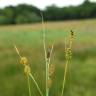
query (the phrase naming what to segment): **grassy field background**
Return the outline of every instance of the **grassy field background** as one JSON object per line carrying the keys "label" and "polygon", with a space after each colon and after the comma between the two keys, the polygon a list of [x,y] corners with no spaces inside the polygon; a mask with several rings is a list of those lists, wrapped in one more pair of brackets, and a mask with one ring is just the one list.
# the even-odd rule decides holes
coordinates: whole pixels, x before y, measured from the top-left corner
{"label": "grassy field background", "polygon": [[[75,34],[75,38],[73,48],[74,46],[72,61],[68,68],[68,70],[65,89],[64,94],[64,96],[96,96],[96,19],[92,19],[93,20],[68,21],[62,22],[49,22],[45,23],[46,31],[46,40],[47,48],[52,44],[54,44],[54,50],[52,58],[51,63],[55,65],[55,72],[53,77],[53,83],[51,88],[50,89],[50,96],[60,96],[62,84],[65,63],[65,59],[64,46],[65,38],[68,38],[71,29],[74,30]],[[22,65],[19,64],[19,58],[14,49],[13,44],[16,44],[18,48],[20,51],[21,55],[26,56],[29,60],[29,62],[31,66],[31,70],[39,85],[44,94],[45,94],[45,70],[44,53],[42,41],[42,25],[40,24],[33,24],[29,25],[16,25],[0,26],[0,96],[28,96],[28,89],[26,77],[24,75]],[[39,94],[35,87],[33,82],[31,82],[31,86],[32,96],[39,96]]]}

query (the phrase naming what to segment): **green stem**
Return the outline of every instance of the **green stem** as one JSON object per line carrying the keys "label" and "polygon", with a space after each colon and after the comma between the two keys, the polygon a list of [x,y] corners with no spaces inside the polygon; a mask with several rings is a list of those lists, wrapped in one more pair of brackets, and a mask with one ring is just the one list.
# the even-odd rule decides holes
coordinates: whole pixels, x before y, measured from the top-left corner
{"label": "green stem", "polygon": [[39,91],[40,95],[43,96],[43,94],[38,85],[36,81],[31,73],[29,73],[29,75],[34,82],[36,86],[38,91]]}
{"label": "green stem", "polygon": [[45,30],[44,21],[43,14],[41,12],[42,23],[43,35],[43,43],[45,56],[46,69],[46,96],[48,96],[49,91],[48,88],[48,65],[47,58],[46,47],[45,34]]}
{"label": "green stem", "polygon": [[[46,46],[45,31],[44,20],[42,12],[40,12],[42,20],[42,24],[43,34],[43,41],[44,51],[45,57],[46,69],[46,96],[49,96],[49,90],[48,86],[49,74],[49,68],[50,60],[51,56],[48,61],[47,59]],[[51,53],[52,55],[53,48],[53,44],[52,46],[50,55]]]}
{"label": "green stem", "polygon": [[49,90],[48,85],[49,73],[49,62],[47,60],[46,65],[46,96],[49,96]]}
{"label": "green stem", "polygon": [[31,92],[30,83],[30,79],[28,75],[28,84],[29,92],[29,96],[31,96]]}
{"label": "green stem", "polygon": [[69,61],[67,60],[66,62],[64,74],[63,83],[62,91],[61,96],[63,96],[65,85],[67,72],[68,66]]}
{"label": "green stem", "polygon": [[48,81],[50,79],[49,76],[49,66],[52,53],[53,49],[53,45],[52,45],[50,53],[50,57],[46,62],[46,96],[49,96],[49,92]]}

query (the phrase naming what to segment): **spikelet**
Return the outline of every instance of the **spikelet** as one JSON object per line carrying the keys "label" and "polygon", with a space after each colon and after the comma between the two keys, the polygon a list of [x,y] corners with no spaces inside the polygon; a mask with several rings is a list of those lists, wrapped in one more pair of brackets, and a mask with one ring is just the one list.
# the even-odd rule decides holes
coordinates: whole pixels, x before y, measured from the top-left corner
{"label": "spikelet", "polygon": [[66,59],[66,60],[70,60],[72,56],[72,49],[71,48],[67,48],[66,51],[66,57],[65,55]]}
{"label": "spikelet", "polygon": [[73,30],[69,31],[71,32],[71,38],[74,38],[74,34]]}
{"label": "spikelet", "polygon": [[50,78],[54,73],[55,69],[55,66],[52,64],[50,64],[49,69],[49,74]]}
{"label": "spikelet", "polygon": [[21,57],[20,62],[21,64],[25,66],[26,65],[28,65],[28,59],[25,57]]}
{"label": "spikelet", "polygon": [[28,76],[31,72],[30,66],[26,65],[25,64],[24,71],[25,75]]}
{"label": "spikelet", "polygon": [[24,70],[25,76],[27,76],[31,73],[31,69],[28,63],[28,59],[25,57],[21,57],[20,63],[24,66]]}
{"label": "spikelet", "polygon": [[49,48],[47,54],[47,59],[51,58],[50,57],[50,54],[51,52]]}
{"label": "spikelet", "polygon": [[69,47],[72,48],[73,40],[75,36],[74,37],[74,33],[71,29],[70,34],[70,36]]}
{"label": "spikelet", "polygon": [[52,80],[53,79],[49,78],[48,83],[48,87],[49,89],[52,85]]}
{"label": "spikelet", "polygon": [[53,45],[51,46],[50,46],[48,50],[46,55],[48,55],[46,57],[48,61],[51,57],[53,49]]}

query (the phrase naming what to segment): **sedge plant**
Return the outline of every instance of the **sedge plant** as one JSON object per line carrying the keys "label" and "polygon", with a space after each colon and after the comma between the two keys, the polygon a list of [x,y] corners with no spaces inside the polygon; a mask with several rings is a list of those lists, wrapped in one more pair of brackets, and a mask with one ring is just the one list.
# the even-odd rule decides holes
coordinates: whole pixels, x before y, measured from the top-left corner
{"label": "sedge plant", "polygon": [[[46,37],[45,32],[45,28],[44,24],[45,26],[44,21],[43,14],[41,13],[42,20],[42,24],[43,38],[44,55],[46,67],[46,89],[45,87],[46,91],[46,96],[49,96],[50,87],[52,86],[52,78],[51,78],[53,74],[55,69],[54,65],[50,63],[51,59],[52,51],[53,53],[53,47],[55,46],[51,45],[51,47],[47,50],[46,46],[46,42],[45,35]],[[40,94],[40,96],[44,96],[40,88],[33,75],[31,72],[31,70],[30,66],[28,62],[28,59],[26,57],[22,56],[21,55],[16,45],[14,43],[14,47],[20,59],[20,63],[22,64],[24,68],[24,72],[27,78],[29,91],[29,96],[32,96],[31,91],[30,82],[30,78],[31,78],[36,86],[37,89]],[[74,35],[74,33],[71,29],[70,36],[68,45],[67,47],[65,43],[65,54],[66,60],[64,72],[63,81],[62,85],[61,96],[65,95],[64,94],[64,90],[66,81],[66,77],[69,63],[70,63],[71,58],[72,54],[72,46]]]}
{"label": "sedge plant", "polygon": [[44,24],[45,26],[44,21],[43,14],[40,12],[42,20],[42,24],[43,36],[43,44],[45,56],[43,57],[45,57],[46,71],[46,96],[49,96],[49,89],[51,85],[52,81],[50,77],[50,62],[53,49],[53,44],[50,49],[49,48],[47,52],[46,44],[46,40],[45,37],[46,39],[45,35],[46,37],[45,32],[45,28]]}
{"label": "sedge plant", "polygon": [[[66,42],[65,43],[65,55],[66,61],[64,71],[63,81],[62,85],[62,89],[61,96],[65,95],[64,94],[64,91],[66,80],[67,73],[68,67],[69,64],[72,56],[72,48],[74,35],[74,33],[71,29],[70,34],[70,38],[69,39],[68,48]],[[65,41],[66,41],[66,40],[65,39]]]}
{"label": "sedge plant", "polygon": [[[51,85],[52,82],[51,77],[52,73],[54,73],[54,66],[53,68],[52,63],[50,66],[51,57],[53,49],[53,44],[51,47],[47,52],[46,48],[46,44],[45,35],[45,31],[44,20],[43,15],[41,12],[42,22],[43,36],[43,40],[44,52],[45,56],[43,57],[45,57],[46,71],[46,96],[49,96],[49,89]],[[30,77],[32,79],[36,86],[38,91],[39,91],[40,95],[43,96],[43,94],[40,88],[39,87],[39,86],[34,77],[31,73],[31,69],[28,63],[28,59],[25,57],[20,55],[20,53],[16,45],[14,43],[14,47],[17,53],[20,58],[20,62],[23,66],[24,68],[24,72],[27,77],[29,92],[29,96],[31,96],[30,80]]]}
{"label": "sedge plant", "polygon": [[37,88],[37,89],[41,96],[43,96],[43,94],[40,88],[39,87],[39,86],[34,77],[31,73],[31,69],[29,65],[28,60],[26,57],[20,55],[20,53],[16,45],[14,45],[14,47],[16,51],[20,58],[20,62],[23,66],[24,68],[24,72],[26,76],[28,81],[29,95],[29,96],[33,96],[31,94],[30,81],[30,77],[32,79]]}

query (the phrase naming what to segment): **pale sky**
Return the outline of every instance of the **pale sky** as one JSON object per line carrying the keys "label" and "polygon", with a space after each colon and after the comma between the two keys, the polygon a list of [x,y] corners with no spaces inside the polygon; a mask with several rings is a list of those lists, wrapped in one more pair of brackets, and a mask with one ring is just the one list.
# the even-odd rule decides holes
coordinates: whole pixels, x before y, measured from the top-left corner
{"label": "pale sky", "polygon": [[[47,6],[50,5],[55,4],[60,7],[64,6],[75,5],[82,4],[80,3],[84,2],[84,0],[0,0],[0,8],[2,8],[9,5],[14,5],[15,6],[19,4],[25,4],[23,3],[27,4],[31,4],[39,8],[43,9]],[[89,0],[95,2],[96,2],[96,0]]]}

